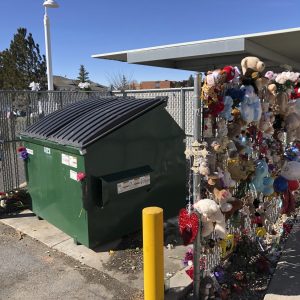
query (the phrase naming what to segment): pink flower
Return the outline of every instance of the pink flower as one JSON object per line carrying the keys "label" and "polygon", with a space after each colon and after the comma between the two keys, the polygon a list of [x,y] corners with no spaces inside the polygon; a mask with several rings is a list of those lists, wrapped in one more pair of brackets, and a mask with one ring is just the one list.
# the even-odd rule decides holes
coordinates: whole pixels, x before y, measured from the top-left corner
{"label": "pink flower", "polygon": [[78,172],[80,173],[77,173],[77,181],[82,181],[86,178],[86,174],[82,172]]}

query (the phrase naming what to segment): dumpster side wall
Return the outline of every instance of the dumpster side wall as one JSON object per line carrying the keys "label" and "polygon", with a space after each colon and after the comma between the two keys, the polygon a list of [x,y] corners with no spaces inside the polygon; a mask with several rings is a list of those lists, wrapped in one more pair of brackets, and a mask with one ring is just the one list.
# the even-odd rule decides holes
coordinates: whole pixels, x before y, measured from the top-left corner
{"label": "dumpster side wall", "polygon": [[83,207],[82,194],[82,183],[76,180],[76,176],[78,172],[85,172],[84,167],[84,157],[69,152],[63,151],[50,147],[48,142],[46,147],[42,145],[26,141],[25,145],[29,154],[29,158],[26,163],[28,187],[32,200],[33,212],[40,217],[48,221],[72,237],[77,241],[88,246],[88,237],[87,214]]}
{"label": "dumpster side wall", "polygon": [[186,170],[186,163],[184,153],[185,147],[184,140],[186,135],[163,107],[157,107],[88,147],[86,157],[85,166],[90,186],[88,198],[89,203],[88,214],[90,245],[93,247],[100,243],[113,240],[141,228],[141,215],[143,207],[158,206],[164,208],[164,219],[178,214],[179,209],[185,206]]}

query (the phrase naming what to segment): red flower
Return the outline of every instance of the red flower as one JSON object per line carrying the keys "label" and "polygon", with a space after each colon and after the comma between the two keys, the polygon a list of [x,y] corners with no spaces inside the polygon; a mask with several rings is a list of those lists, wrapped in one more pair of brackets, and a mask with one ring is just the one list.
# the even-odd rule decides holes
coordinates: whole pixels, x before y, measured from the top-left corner
{"label": "red flower", "polygon": [[18,153],[25,151],[26,151],[26,147],[22,146],[21,146],[17,148],[17,152],[20,152]]}
{"label": "red flower", "polygon": [[82,181],[86,178],[86,174],[82,172],[78,172],[80,173],[77,173],[77,181]]}

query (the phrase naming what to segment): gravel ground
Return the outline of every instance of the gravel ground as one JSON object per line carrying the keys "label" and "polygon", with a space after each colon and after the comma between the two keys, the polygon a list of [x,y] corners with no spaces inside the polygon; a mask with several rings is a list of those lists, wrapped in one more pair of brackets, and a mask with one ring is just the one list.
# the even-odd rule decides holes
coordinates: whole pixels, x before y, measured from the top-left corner
{"label": "gravel ground", "polygon": [[22,234],[7,226],[0,223],[0,287],[0,299],[20,299],[24,300],[39,299],[62,299],[66,300],[71,299],[124,299],[134,300],[143,299],[141,292],[121,283],[117,280],[111,277],[106,274],[81,264],[75,260],[49,248],[37,241],[27,236]]}

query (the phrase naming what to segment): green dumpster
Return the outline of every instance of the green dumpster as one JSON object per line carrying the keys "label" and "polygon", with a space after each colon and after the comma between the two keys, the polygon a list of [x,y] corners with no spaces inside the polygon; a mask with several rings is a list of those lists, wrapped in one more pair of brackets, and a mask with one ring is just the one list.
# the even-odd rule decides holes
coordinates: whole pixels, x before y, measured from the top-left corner
{"label": "green dumpster", "polygon": [[144,207],[157,206],[164,208],[164,218],[175,216],[185,202],[185,169],[184,144],[185,134],[165,109],[167,98],[141,99],[117,97],[107,97],[105,98],[95,98],[78,102],[45,117],[25,130],[19,137],[23,140],[29,156],[25,163],[28,188],[32,198],[33,213],[48,221],[72,237],[74,241],[92,248],[102,243],[114,240],[141,228],[141,212]]}

